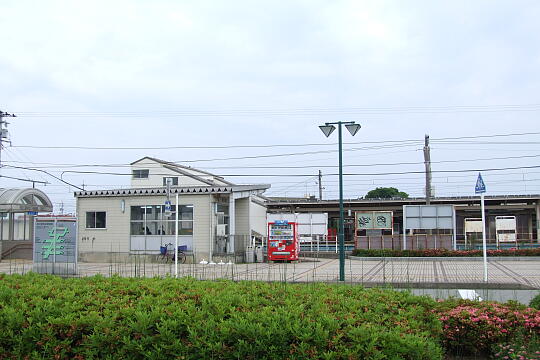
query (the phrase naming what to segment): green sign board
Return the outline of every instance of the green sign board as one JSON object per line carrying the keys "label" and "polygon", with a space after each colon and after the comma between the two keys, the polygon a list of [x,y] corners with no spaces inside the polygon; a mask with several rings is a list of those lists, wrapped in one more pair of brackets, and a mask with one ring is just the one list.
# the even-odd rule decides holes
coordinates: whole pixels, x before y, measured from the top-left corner
{"label": "green sign board", "polygon": [[393,213],[390,211],[370,211],[366,212],[355,212],[356,226],[357,230],[371,230],[375,229],[388,230],[392,230],[393,226]]}
{"label": "green sign board", "polygon": [[77,247],[76,224],[76,219],[68,217],[37,217],[34,226],[34,252],[33,256],[34,264],[34,271],[41,273],[64,274],[75,274],[77,263]]}

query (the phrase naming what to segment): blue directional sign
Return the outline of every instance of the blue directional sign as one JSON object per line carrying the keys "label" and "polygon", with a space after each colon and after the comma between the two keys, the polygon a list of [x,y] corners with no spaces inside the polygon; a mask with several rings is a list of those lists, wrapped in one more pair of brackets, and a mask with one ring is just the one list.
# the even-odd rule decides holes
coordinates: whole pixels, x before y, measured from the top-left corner
{"label": "blue directional sign", "polygon": [[165,200],[165,210],[166,212],[170,212],[171,210],[171,201],[167,200],[166,202]]}
{"label": "blue directional sign", "polygon": [[476,184],[475,188],[475,192],[476,194],[485,193],[486,191],[486,187],[482,177],[480,173],[479,173]]}

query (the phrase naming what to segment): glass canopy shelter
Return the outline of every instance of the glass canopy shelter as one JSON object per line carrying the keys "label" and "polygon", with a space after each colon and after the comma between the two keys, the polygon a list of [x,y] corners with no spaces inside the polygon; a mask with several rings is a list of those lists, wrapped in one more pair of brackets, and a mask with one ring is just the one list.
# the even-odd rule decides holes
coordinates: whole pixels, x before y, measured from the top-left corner
{"label": "glass canopy shelter", "polygon": [[40,212],[52,212],[53,208],[53,204],[46,194],[40,190],[33,188],[0,188],[0,260],[3,252],[9,249],[3,249],[2,242],[23,241],[32,241],[33,235],[34,215]]}

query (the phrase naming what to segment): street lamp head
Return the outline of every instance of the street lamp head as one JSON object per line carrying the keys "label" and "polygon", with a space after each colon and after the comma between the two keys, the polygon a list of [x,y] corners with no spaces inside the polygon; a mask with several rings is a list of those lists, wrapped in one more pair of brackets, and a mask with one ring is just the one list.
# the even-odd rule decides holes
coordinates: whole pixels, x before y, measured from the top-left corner
{"label": "street lamp head", "polygon": [[331,133],[335,130],[335,126],[334,125],[330,125],[326,124],[327,125],[323,125],[319,126],[319,127],[326,137],[329,137]]}
{"label": "street lamp head", "polygon": [[361,126],[362,125],[358,124],[352,123],[353,124],[349,124],[345,125],[345,126],[352,136],[356,135],[356,133],[360,130]]}

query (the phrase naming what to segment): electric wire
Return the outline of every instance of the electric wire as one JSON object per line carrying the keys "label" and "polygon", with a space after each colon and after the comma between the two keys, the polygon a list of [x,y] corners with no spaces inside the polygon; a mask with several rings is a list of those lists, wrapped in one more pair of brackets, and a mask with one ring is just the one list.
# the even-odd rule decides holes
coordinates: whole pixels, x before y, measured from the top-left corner
{"label": "electric wire", "polygon": [[166,117],[204,117],[257,116],[312,116],[317,115],[321,116],[338,114],[343,115],[382,115],[407,114],[464,113],[507,112],[534,111],[540,111],[540,104],[507,104],[505,105],[455,105],[433,106],[407,106],[385,107],[336,107],[332,108],[326,107],[283,108],[279,109],[266,108],[252,109],[243,108],[210,110],[206,109],[174,110],[118,111],[38,111],[16,111],[19,117],[92,117],[96,118],[105,117],[151,117],[155,118]]}
{"label": "electric wire", "polygon": [[[531,166],[505,167],[501,168],[466,169],[454,170],[433,170],[432,173],[452,173],[475,172],[502,171],[508,170],[540,168],[540,165],[533,165]],[[215,176],[228,177],[314,177],[314,174],[223,174]],[[364,173],[343,173],[343,176],[375,176],[390,175],[413,174],[423,174],[425,171],[403,171],[401,172]],[[115,175],[118,176],[132,176],[132,173],[98,172],[100,171],[86,171],[68,170],[63,173],[86,174]],[[7,168],[24,169],[36,171],[40,171],[52,176],[51,174],[43,170],[39,169],[9,165],[3,165]],[[170,173],[165,173],[161,174],[155,174],[153,175],[166,176],[170,176]],[[325,175],[336,176],[340,174],[327,174]]]}
{"label": "electric wire", "polygon": [[[214,145],[198,146],[171,146],[149,147],[107,147],[85,146],[50,146],[28,145],[14,145],[11,147],[22,148],[47,149],[71,149],[94,150],[157,150],[180,149],[201,149],[205,150],[214,149],[227,149],[264,148],[295,147],[324,146],[334,146],[338,144],[334,142],[330,143],[315,143],[293,144],[273,144],[263,145],[259,144],[245,145],[222,145],[218,146]],[[469,136],[453,137],[435,138],[429,139],[433,142],[442,142],[450,140],[473,139],[501,137],[523,136],[532,135],[539,135],[540,132],[523,132],[519,133],[497,134]],[[343,142],[343,145],[378,144],[391,144],[414,143],[422,144],[424,140],[414,139],[405,139],[403,140],[362,141],[360,142]]]}
{"label": "electric wire", "polygon": [[[338,165],[305,165],[301,166],[223,166],[205,167],[199,170],[231,169],[293,169],[316,168],[338,168]],[[10,161],[6,161],[6,163],[30,164],[35,165],[34,168],[52,168],[57,169],[87,167],[114,167],[118,168],[125,167],[131,167],[130,164],[115,165],[111,164],[59,164],[55,165],[48,163],[42,166],[37,163],[30,162]],[[449,160],[431,161],[432,164],[443,163],[455,163],[466,162],[485,161],[498,160],[521,159],[535,158],[540,157],[540,154],[536,154],[532,155],[528,155],[503,157],[464,159]],[[386,166],[417,165],[425,163],[417,160],[417,162],[376,163],[368,164],[344,164],[342,168],[353,167],[363,167]],[[157,164],[154,166],[146,166],[150,169],[159,169],[163,166]],[[169,163],[172,165],[177,163]]]}

